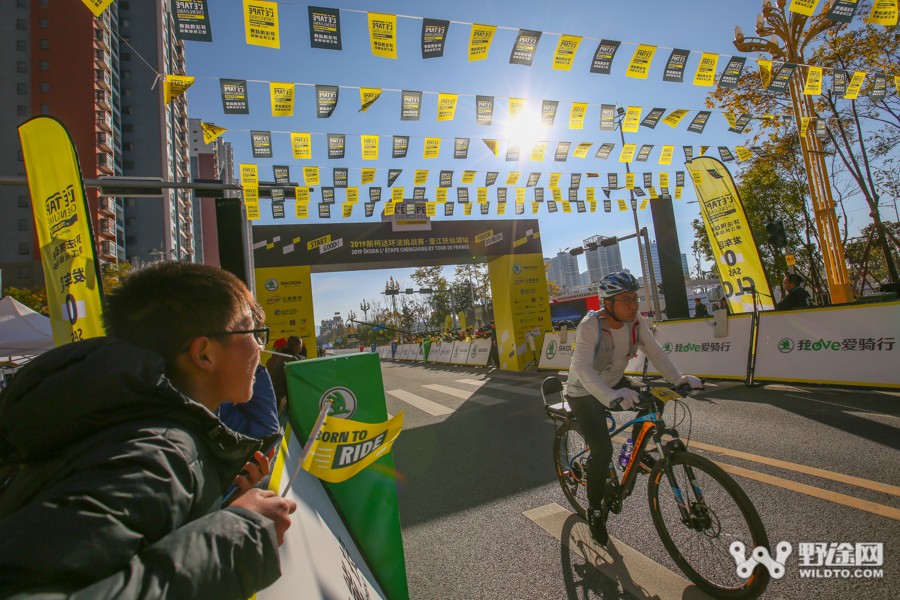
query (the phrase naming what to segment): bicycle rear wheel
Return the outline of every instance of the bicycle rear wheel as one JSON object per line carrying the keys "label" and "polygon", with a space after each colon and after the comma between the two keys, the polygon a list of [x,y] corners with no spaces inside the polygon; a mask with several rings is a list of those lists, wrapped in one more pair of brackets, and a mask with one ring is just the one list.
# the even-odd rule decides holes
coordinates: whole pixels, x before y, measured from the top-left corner
{"label": "bicycle rear wheel", "polygon": [[563,424],[557,428],[553,447],[554,461],[557,477],[564,494],[572,507],[580,517],[585,518],[587,514],[586,509],[588,505],[586,482],[586,467],[591,453],[585,451],[588,447],[576,423],[572,422]]}
{"label": "bicycle rear wheel", "polygon": [[[747,579],[738,576],[735,560],[728,549],[733,542],[740,541],[749,549],[761,546],[769,549],[768,538],[759,515],[748,497],[733,479],[719,467],[707,459],[687,452],[676,452],[669,456],[671,473],[664,484],[665,460],[660,460],[651,472],[648,488],[648,496],[653,522],[666,549],[674,561],[690,580],[706,591],[718,597],[732,599],[754,598],[763,592],[769,581],[769,571],[762,565],[758,565]],[[682,516],[677,498],[679,493],[689,513],[687,521]]]}

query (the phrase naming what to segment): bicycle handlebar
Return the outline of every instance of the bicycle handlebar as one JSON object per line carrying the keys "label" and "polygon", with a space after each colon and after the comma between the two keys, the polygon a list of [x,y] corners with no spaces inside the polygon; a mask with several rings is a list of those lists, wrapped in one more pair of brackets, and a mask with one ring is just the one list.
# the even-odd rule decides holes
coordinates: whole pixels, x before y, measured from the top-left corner
{"label": "bicycle handlebar", "polygon": [[[650,388],[645,386],[637,391],[641,400],[628,410],[632,411],[651,410],[655,410],[659,404],[663,404],[649,392]],[[683,397],[687,396],[693,391],[699,391],[705,388],[695,389],[691,388],[687,383],[682,385],[670,387]],[[621,399],[614,399],[609,408],[610,411],[621,412],[626,410],[620,407]]]}

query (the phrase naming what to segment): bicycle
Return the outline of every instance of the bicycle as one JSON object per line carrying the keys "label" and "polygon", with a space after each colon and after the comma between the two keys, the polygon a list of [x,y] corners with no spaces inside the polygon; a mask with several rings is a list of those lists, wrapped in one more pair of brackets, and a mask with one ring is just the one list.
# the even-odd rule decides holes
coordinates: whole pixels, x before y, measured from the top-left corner
{"label": "bicycle", "polygon": [[[601,510],[605,523],[610,513],[620,514],[625,499],[631,494],[639,473],[649,473],[648,497],[653,523],[668,554],[687,577],[701,589],[720,598],[737,599],[758,597],[768,585],[770,574],[762,564],[758,564],[746,580],[739,576],[729,547],[736,540],[751,548],[762,547],[770,550],[767,534],[755,507],[734,479],[712,461],[690,452],[674,427],[668,427],[662,417],[666,404],[680,405],[684,399],[685,388],[643,387],[639,390],[638,416],[617,428],[613,416],[609,414],[611,438],[630,427],[638,425],[633,450],[620,478],[616,474],[614,453]],[[557,477],[567,500],[578,515],[587,518],[586,476],[590,453],[575,417],[565,400],[562,384],[557,377],[547,377],[541,387],[546,411],[556,426],[553,449]],[[647,448],[652,439],[656,449]],[[664,475],[669,485],[661,486]]]}

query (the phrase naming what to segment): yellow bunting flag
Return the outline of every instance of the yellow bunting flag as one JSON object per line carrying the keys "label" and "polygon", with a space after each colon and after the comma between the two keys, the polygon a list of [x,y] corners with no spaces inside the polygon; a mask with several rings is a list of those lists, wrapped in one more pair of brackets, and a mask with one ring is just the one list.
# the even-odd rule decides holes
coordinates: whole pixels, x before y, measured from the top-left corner
{"label": "yellow bunting flag", "polygon": [[239,165],[239,169],[242,187],[258,187],[259,182],[258,177],[258,168],[256,164],[249,164],[241,163]]}
{"label": "yellow bunting flag", "polygon": [[561,190],[558,188],[552,188],[551,190],[552,196],[554,201],[561,201],[562,196],[561,194]]}
{"label": "yellow bunting flag", "polygon": [[350,204],[354,204],[358,203],[359,191],[358,187],[347,187],[346,190],[346,202]]}
{"label": "yellow bunting flag", "polygon": [[586,190],[586,200],[592,203],[595,199],[595,188],[593,187],[587,187]]}
{"label": "yellow bunting flag", "polygon": [[820,0],[792,0],[787,10],[809,17],[813,16],[815,10]]}
{"label": "yellow bunting flag", "polygon": [[571,106],[569,120],[569,129],[577,130],[581,130],[583,129],[585,117],[588,105],[587,103],[573,102]]}
{"label": "yellow bunting flag", "polygon": [[246,44],[251,45],[257,45],[272,48],[280,48],[280,43],[278,17],[278,6],[276,2],[260,0],[243,0]]}
{"label": "yellow bunting flag", "polygon": [[564,213],[571,213],[571,203],[567,201],[563,201],[561,204]]}
{"label": "yellow bunting flag", "polygon": [[865,21],[866,23],[882,25],[889,27],[895,27],[898,23],[898,0],[874,0],[869,17]]}
{"label": "yellow bunting flag", "polygon": [[642,106],[628,106],[623,122],[622,127],[622,132],[637,132],[641,117],[642,110]]}
{"label": "yellow bunting flag", "polygon": [[856,71],[852,76],[848,84],[844,98],[849,99],[856,99],[859,93],[866,75],[866,72]]}
{"label": "yellow bunting flag", "polygon": [[703,86],[708,87],[713,85],[715,81],[717,65],[719,56],[714,53],[709,53],[703,52],[693,81],[694,86]]}
{"label": "yellow bunting flag", "polygon": [[[258,188],[248,188],[244,190],[245,203],[244,203],[248,222],[249,221],[256,221],[261,219],[261,214],[260,205],[258,200]],[[256,200],[248,199],[251,197],[257,198]],[[248,193],[252,191],[252,196]]]}
{"label": "yellow bunting flag", "polygon": [[331,483],[340,483],[348,480],[389,452],[403,426],[403,412],[382,423],[370,424],[331,416],[327,417],[323,426],[317,435],[311,451],[303,462],[304,469],[321,480]]}
{"label": "yellow bunting flag", "polygon": [[623,199],[619,199],[617,202],[620,213],[628,210],[627,202]]}
{"label": "yellow bunting flag", "polygon": [[743,146],[736,146],[736,151],[737,157],[739,162],[744,162],[752,158],[752,152],[747,148]]}
{"label": "yellow bunting flag", "polygon": [[313,166],[307,166],[303,167],[304,183],[308,186],[320,185],[319,167]]}
{"label": "yellow bunting flag", "polygon": [[518,172],[510,172],[506,181],[506,185],[515,185],[520,177],[520,173]]}
{"label": "yellow bunting flag", "polygon": [[297,219],[307,219],[309,215],[308,208],[308,203],[300,203],[298,202],[295,207],[295,215]]}
{"label": "yellow bunting flag", "polygon": [[895,88],[898,94],[900,94],[900,75],[896,75],[893,77],[895,85]]}
{"label": "yellow bunting flag", "polygon": [[623,162],[628,163],[632,162],[636,149],[636,144],[624,144],[619,158],[619,162]]}
{"label": "yellow bunting flag", "polygon": [[764,59],[759,59],[757,60],[759,67],[759,73],[761,81],[763,88],[767,88],[771,82],[772,74],[772,61]]}
{"label": "yellow bunting flag", "polygon": [[361,171],[361,184],[364,185],[374,182],[375,175],[376,169],[370,168],[363,168]]}
{"label": "yellow bunting flag", "polygon": [[272,116],[293,116],[294,111],[295,83],[286,83],[270,82],[270,94],[271,100]]}
{"label": "yellow bunting flag", "polygon": [[462,184],[466,185],[473,184],[475,176],[477,172],[473,170],[465,170],[461,179]]}
{"label": "yellow bunting flag", "polygon": [[428,176],[429,170],[425,169],[416,169],[414,177],[414,185],[418,186],[422,186],[426,185]]}
{"label": "yellow bunting flag", "polygon": [[666,165],[670,165],[672,161],[674,149],[674,145],[663,145],[661,151],[660,156],[657,164]]}
{"label": "yellow bunting flag", "polygon": [[361,145],[361,150],[362,160],[377,160],[379,153],[379,135],[360,135]]}
{"label": "yellow bunting flag", "polygon": [[437,212],[437,203],[430,201],[426,203],[426,217],[432,217],[436,216]]}
{"label": "yellow bunting flag", "polygon": [[201,127],[203,134],[204,143],[209,144],[226,132],[227,128],[220,127],[209,123],[201,122]]}
{"label": "yellow bunting flag", "polygon": [[437,158],[439,154],[441,142],[441,138],[426,137],[424,144],[424,158],[427,159]]}
{"label": "yellow bunting flag", "polygon": [[656,50],[656,46],[651,45],[639,44],[630,62],[626,71],[626,76],[634,78],[646,79],[649,74],[650,65]]}
{"label": "yellow bunting flag", "polygon": [[808,71],[803,93],[805,95],[820,95],[822,88],[822,79],[823,71],[822,67],[814,66],[807,66]]}
{"label": "yellow bunting flag", "polygon": [[294,159],[312,159],[311,142],[311,137],[310,133],[305,133],[291,132],[290,136],[291,140],[291,145]]}
{"label": "yellow bunting flag", "polygon": [[709,147],[710,146],[700,146],[699,155],[700,156],[702,156],[708,151]]}
{"label": "yellow bunting flag", "polygon": [[679,186],[676,186],[675,191],[675,197],[674,195],[675,200],[677,200],[681,199],[682,195],[683,187]]}
{"label": "yellow bunting flag", "polygon": [[455,116],[455,112],[457,104],[458,94],[440,93],[438,95],[438,104],[437,121],[452,121]]}
{"label": "yellow bunting flag", "polygon": [[391,200],[395,203],[403,201],[404,197],[405,187],[393,187],[392,190]]}
{"label": "yellow bunting flag", "polygon": [[435,196],[435,201],[438,203],[446,203],[447,199],[447,188],[440,188],[440,187],[436,189]]}
{"label": "yellow bunting flag", "polygon": [[366,112],[371,105],[375,103],[380,97],[382,93],[382,90],[377,88],[360,88],[360,100],[361,106],[358,112]]}
{"label": "yellow bunting flag", "polygon": [[635,173],[626,173],[625,178],[625,188],[628,190],[633,190],[635,186]]}
{"label": "yellow bunting flag", "polygon": [[515,202],[520,204],[525,202],[525,188],[521,187],[515,187]]}
{"label": "yellow bunting flag", "polygon": [[802,116],[800,122],[800,128],[799,133],[801,138],[805,137],[807,132],[808,127],[810,123],[810,117]]}
{"label": "yellow bunting flag", "polygon": [[[25,121],[18,129],[26,172],[44,279],[51,331],[56,346],[104,335],[102,320],[102,284],[95,254],[95,244],[91,231],[90,216],[77,156],[71,137],[63,125],[54,118],[42,116]],[[101,198],[102,202],[113,199]]]}
{"label": "yellow bunting flag", "polygon": [[737,126],[737,116],[732,112],[725,112],[724,115],[729,126],[729,127],[734,128]]}
{"label": "yellow bunting flag", "polygon": [[592,142],[580,142],[576,147],[572,154],[573,158],[586,158],[589,150],[592,145]]}
{"label": "yellow bunting flag", "polygon": [[[471,202],[467,202],[463,204],[463,209],[465,217],[466,216],[470,216],[471,214],[472,208],[472,204]],[[464,319],[460,319],[461,323],[465,320]]]}
{"label": "yellow bunting flag", "polygon": [[515,98],[509,97],[509,116],[513,118],[523,113],[526,107],[527,100],[522,98]]}
{"label": "yellow bunting flag", "polygon": [[477,190],[477,202],[480,204],[484,204],[488,203],[488,192],[487,188],[483,187],[479,187]]}
{"label": "yellow bunting flag", "polygon": [[88,7],[90,11],[94,14],[94,16],[99,18],[101,15],[114,0],[82,0],[83,4]]}
{"label": "yellow bunting flag", "polygon": [[186,76],[170,75],[166,74],[164,80],[164,103],[168,104],[174,99],[179,97],[189,88],[193,85],[195,78],[192,76]]}
{"label": "yellow bunting flag", "polygon": [[394,214],[395,212],[395,204],[393,201],[389,201],[385,203],[384,208],[384,213],[386,216],[390,216]]}
{"label": "yellow bunting flag", "polygon": [[640,210],[645,210],[647,207],[649,203],[649,199],[647,199],[645,198],[641,203],[639,209]]}
{"label": "yellow bunting flag", "polygon": [[574,58],[583,37],[578,36],[563,34],[558,42],[554,56],[552,68],[555,70],[571,70]]}
{"label": "yellow bunting flag", "polygon": [[659,185],[661,189],[667,189],[669,186],[669,174],[666,172],[659,172]]}
{"label": "yellow bunting flag", "polygon": [[498,156],[498,144],[497,140],[493,139],[483,139],[483,141],[489,150],[494,156]]}
{"label": "yellow bunting flag", "polygon": [[497,28],[496,26],[473,24],[470,37],[468,52],[468,58],[469,62],[483,60],[487,59],[492,40]]}
{"label": "yellow bunting flag", "polygon": [[559,173],[551,173],[549,180],[549,186],[551,189],[558,188],[559,178],[560,180],[561,174]]}
{"label": "yellow bunting flag", "polygon": [[352,214],[353,208],[353,204],[349,203],[344,203],[341,205],[342,211],[342,218],[349,218]]}
{"label": "yellow bunting flag", "polygon": [[663,122],[673,128],[675,128],[685,116],[689,111],[685,109],[677,109],[668,114],[663,120]]}
{"label": "yellow bunting flag", "polygon": [[299,204],[308,204],[310,199],[310,195],[309,188],[304,186],[296,186],[294,189],[296,202]]}
{"label": "yellow bunting flag", "polygon": [[368,13],[369,34],[372,54],[375,56],[394,59],[397,59],[396,15],[375,13]]}

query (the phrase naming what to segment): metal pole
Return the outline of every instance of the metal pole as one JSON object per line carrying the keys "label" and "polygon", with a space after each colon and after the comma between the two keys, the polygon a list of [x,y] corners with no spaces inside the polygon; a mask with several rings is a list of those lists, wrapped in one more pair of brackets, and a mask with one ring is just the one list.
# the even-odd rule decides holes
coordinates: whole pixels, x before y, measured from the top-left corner
{"label": "metal pole", "polygon": [[[647,269],[649,272],[651,291],[654,309],[654,320],[660,320],[660,312],[661,314],[657,284],[655,278],[655,274],[652,261],[652,254],[650,251],[649,237],[646,226],[640,230],[645,246],[646,244]],[[638,246],[640,247],[640,237]]]}
{"label": "metal pole", "polygon": [[[646,287],[649,280],[645,260],[645,255],[640,243],[640,237],[641,231],[637,214],[637,203],[635,198],[633,189],[629,190],[631,206],[633,214],[635,233],[638,237],[638,242],[639,257],[641,265],[642,278]],[[620,134],[620,138],[624,148],[625,142],[624,133],[622,127],[624,119],[624,112],[618,115],[618,127]],[[625,164],[626,172],[630,174],[630,165],[627,161]],[[656,312],[658,315],[658,299],[656,299]],[[658,318],[655,315],[654,319]]]}

